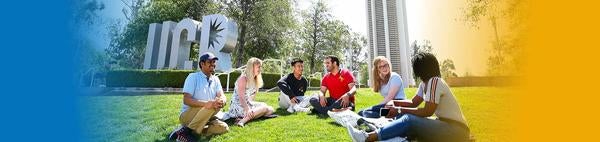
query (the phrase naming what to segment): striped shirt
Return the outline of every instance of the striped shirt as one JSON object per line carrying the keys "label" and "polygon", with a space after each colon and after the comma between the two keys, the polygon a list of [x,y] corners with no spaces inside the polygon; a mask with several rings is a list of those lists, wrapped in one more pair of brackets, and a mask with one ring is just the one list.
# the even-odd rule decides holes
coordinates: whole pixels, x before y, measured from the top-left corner
{"label": "striped shirt", "polygon": [[451,91],[450,88],[442,78],[436,77],[432,77],[428,82],[426,86],[422,82],[419,86],[419,90],[417,91],[417,95],[422,97],[426,102],[432,102],[438,105],[434,113],[438,118],[442,118],[454,120],[462,123],[466,125],[467,123],[465,118],[457,101],[455,97]]}

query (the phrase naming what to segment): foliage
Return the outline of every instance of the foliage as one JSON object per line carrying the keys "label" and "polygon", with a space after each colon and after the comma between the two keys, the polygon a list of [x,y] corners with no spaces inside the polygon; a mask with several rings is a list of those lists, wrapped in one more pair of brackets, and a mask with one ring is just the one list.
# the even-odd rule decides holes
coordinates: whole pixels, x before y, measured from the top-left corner
{"label": "foliage", "polygon": [[[190,70],[127,70],[118,70],[108,71],[106,79],[106,85],[109,87],[143,87],[160,88],[167,87],[178,88],[182,88],[186,78],[190,74],[196,71]],[[277,73],[262,73],[264,83],[265,83],[263,88],[268,89],[276,87],[276,83],[281,77],[281,75]],[[231,72],[230,77],[229,87],[233,88],[237,79],[240,75],[240,72]],[[223,88],[227,87],[227,75],[223,74],[218,76]],[[310,78],[311,82],[311,86],[318,86],[318,84],[313,84],[313,82],[320,83],[318,78]]]}
{"label": "foliage", "polygon": [[237,22],[239,31],[237,47],[233,55],[233,59],[234,67],[239,67],[245,64],[247,59],[251,57],[256,57],[261,59],[270,58],[279,58],[281,54],[276,54],[280,51],[294,47],[293,36],[290,36],[296,26],[293,15],[293,11],[290,0],[221,0],[222,5],[224,6],[225,14]]}
{"label": "foliage", "polygon": [[[351,62],[350,69],[359,70],[359,64],[364,64],[366,39],[359,34],[351,31],[347,25],[331,16],[328,8],[323,1],[314,2],[312,8],[297,15],[291,5],[295,2],[291,0],[229,0],[211,1],[189,0],[178,1],[170,0],[156,0],[145,2],[134,0],[123,2],[129,5],[123,11],[128,20],[123,27],[122,22],[116,22],[109,26],[111,39],[110,46],[106,51],[112,60],[116,61],[120,68],[133,69],[141,68],[143,61],[149,23],[160,23],[164,21],[178,21],[186,17],[198,20],[205,15],[216,13],[223,14],[235,21],[238,25],[239,34],[236,49],[233,53],[234,68],[243,65],[251,56],[263,59],[271,58],[288,60],[294,57],[299,57],[307,61],[308,71],[312,73],[322,70],[322,57],[326,55],[335,55],[344,61],[346,53],[350,58]],[[191,60],[197,60],[198,44],[193,42],[190,56]]]}
{"label": "foliage", "polygon": [[85,0],[83,1],[77,1],[74,6],[78,12],[73,13],[74,20],[71,21],[75,28],[73,28],[73,33],[78,37],[82,37],[75,40],[75,52],[74,59],[77,63],[77,74],[76,78],[80,84],[89,84],[91,78],[94,74],[108,70],[108,59],[106,54],[100,50],[94,47],[93,42],[96,39],[92,39],[87,36],[87,30],[92,29],[96,25],[101,25],[104,21],[100,18],[99,13],[105,9],[104,3],[97,0]]}
{"label": "foliage", "polygon": [[454,63],[452,60],[448,59],[444,60],[443,60],[440,65],[440,70],[443,78],[453,77],[457,77],[458,76],[455,72],[455,68]]}
{"label": "foliage", "polygon": [[[333,55],[340,58],[340,64],[342,64],[344,60],[344,49],[351,48],[355,45],[364,47],[364,42],[367,39],[362,39],[358,36],[354,36],[350,33],[348,25],[346,25],[342,22],[333,18],[325,2],[321,0],[314,2],[310,8],[302,13],[302,28],[299,33],[300,43],[303,48],[299,49],[303,59],[308,62],[304,64],[308,66],[310,74],[320,71],[324,71],[322,66],[323,58],[328,55]],[[359,39],[358,41],[354,39]]]}
{"label": "foliage", "polygon": [[415,40],[411,45],[413,53],[411,55],[413,56],[417,54],[418,53],[424,52],[425,53],[432,53],[433,48],[431,42],[432,41],[427,40],[419,41]]}
{"label": "foliage", "polygon": [[[164,21],[179,21],[184,18],[201,19],[202,16],[218,11],[219,6],[211,1],[187,0],[155,0],[149,2],[138,9],[139,11],[129,13],[138,13],[138,16],[130,16],[133,18],[123,27],[119,21],[109,26],[111,39],[109,47],[105,50],[116,63],[123,68],[135,69],[142,68],[144,57],[149,24],[154,23],[161,23]],[[197,55],[198,47],[197,45],[193,45],[191,55]],[[192,58],[193,61],[198,59]]]}
{"label": "foliage", "polygon": [[[466,5],[463,9],[462,18],[461,20],[470,26],[476,29],[479,29],[482,20],[487,20],[493,29],[494,39],[492,43],[491,55],[488,59],[488,75],[493,76],[503,76],[518,75],[520,69],[523,46],[521,41],[524,35],[528,25],[522,21],[527,18],[528,14],[526,11],[530,6],[527,0],[467,0]],[[500,30],[502,29],[509,29],[507,30]]]}
{"label": "foliage", "polygon": [[[410,55],[414,56],[418,54],[419,53],[430,53],[435,54],[432,52],[433,48],[431,42],[432,41],[427,40],[423,40],[419,42],[420,41],[414,40],[416,41],[413,41],[412,45],[411,45],[413,53]],[[417,77],[413,75],[413,79],[415,80],[415,84],[418,85],[420,84],[421,80]],[[412,61],[412,56],[411,59]]]}

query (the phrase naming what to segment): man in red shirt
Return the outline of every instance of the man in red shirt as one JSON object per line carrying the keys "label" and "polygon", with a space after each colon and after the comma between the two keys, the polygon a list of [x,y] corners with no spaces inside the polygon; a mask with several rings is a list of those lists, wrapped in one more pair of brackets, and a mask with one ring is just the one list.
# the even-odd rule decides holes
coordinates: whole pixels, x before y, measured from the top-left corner
{"label": "man in red shirt", "polygon": [[[321,86],[320,91],[318,98],[312,98],[310,102],[314,109],[314,110],[318,115],[325,116],[329,110],[338,110],[349,109],[354,110],[354,95],[356,92],[355,82],[355,78],[349,70],[339,68],[339,59],[334,56],[327,56],[324,61],[324,64],[326,68],[328,73],[324,76],[321,82]],[[329,97],[325,98],[325,94],[329,89]]]}

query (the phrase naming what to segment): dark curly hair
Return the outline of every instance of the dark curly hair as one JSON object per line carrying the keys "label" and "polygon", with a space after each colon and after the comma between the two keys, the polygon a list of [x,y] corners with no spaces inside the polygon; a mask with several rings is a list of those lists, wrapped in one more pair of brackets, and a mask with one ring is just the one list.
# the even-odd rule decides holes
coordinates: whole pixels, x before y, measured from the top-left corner
{"label": "dark curly hair", "polygon": [[438,61],[434,55],[430,53],[420,52],[422,53],[418,53],[413,57],[412,62],[412,66],[414,75],[419,78],[424,82],[428,81],[430,78],[435,77],[440,77],[441,75]]}

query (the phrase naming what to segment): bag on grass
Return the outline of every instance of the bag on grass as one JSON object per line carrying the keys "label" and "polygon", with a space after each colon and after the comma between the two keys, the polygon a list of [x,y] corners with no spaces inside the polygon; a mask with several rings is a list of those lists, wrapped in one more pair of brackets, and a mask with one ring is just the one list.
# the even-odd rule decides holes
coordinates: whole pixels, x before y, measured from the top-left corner
{"label": "bag on grass", "polygon": [[362,117],[350,110],[344,110],[338,112],[328,111],[327,113],[331,118],[335,120],[335,122],[345,127],[348,125],[355,127],[357,126],[357,121]]}

